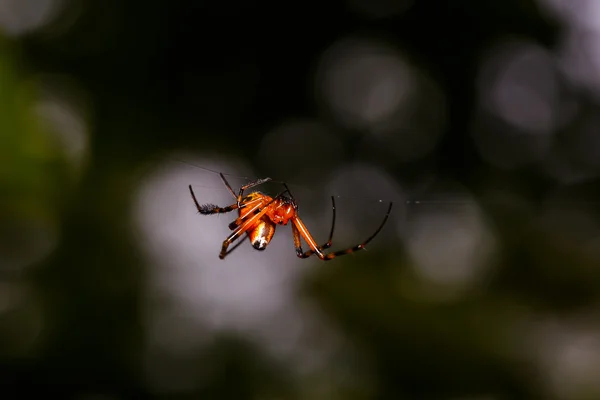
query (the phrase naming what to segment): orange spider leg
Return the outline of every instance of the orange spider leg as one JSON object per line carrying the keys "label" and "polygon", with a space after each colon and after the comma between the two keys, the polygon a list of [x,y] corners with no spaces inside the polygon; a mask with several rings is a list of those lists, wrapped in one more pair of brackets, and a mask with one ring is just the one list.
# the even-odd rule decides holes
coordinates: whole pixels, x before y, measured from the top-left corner
{"label": "orange spider leg", "polygon": [[237,228],[255,215],[262,211],[261,207],[265,207],[273,201],[269,196],[262,196],[242,202],[240,209],[245,211],[235,220],[229,224],[229,229],[233,230]]}
{"label": "orange spider leg", "polygon": [[232,232],[232,234],[223,242],[221,251],[218,258],[223,259],[227,254],[227,250],[230,244],[236,240],[244,233],[248,230],[254,227],[264,214],[269,210],[265,207],[253,215]]}
{"label": "orange spider leg", "polygon": [[[302,249],[301,243],[300,239],[301,235],[298,229],[292,222],[292,229],[293,237],[297,255],[300,258],[307,258],[316,253],[312,248],[305,252]],[[333,196],[331,196],[332,206],[332,211],[333,211],[331,228],[328,241],[324,244],[316,248],[321,251],[330,248],[332,245],[332,239],[334,231],[336,218],[336,212],[335,201]],[[304,227],[307,233],[308,231],[302,222],[302,221],[300,221]]]}
{"label": "orange spider leg", "polygon": [[296,251],[296,255],[300,258],[306,258],[303,250],[301,246],[301,242],[300,237],[302,237],[308,245],[313,253],[317,255],[321,259],[326,259],[324,254],[319,248],[314,239],[300,218],[296,216],[296,217],[292,219],[292,228],[294,243]]}

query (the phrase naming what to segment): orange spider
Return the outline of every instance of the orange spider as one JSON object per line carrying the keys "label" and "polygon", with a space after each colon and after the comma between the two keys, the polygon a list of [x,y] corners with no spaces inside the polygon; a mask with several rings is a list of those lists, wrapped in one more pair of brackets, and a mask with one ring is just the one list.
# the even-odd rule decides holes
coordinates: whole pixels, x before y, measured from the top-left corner
{"label": "orange spider", "polygon": [[[298,215],[298,206],[287,185],[281,182],[286,190],[273,197],[255,191],[244,196],[244,191],[272,180],[271,178],[258,179],[241,187],[237,196],[221,172],[221,178],[229,191],[237,201],[233,204],[222,208],[213,204],[199,205],[191,185],[189,187],[192,198],[199,213],[206,215],[229,212],[238,209],[239,217],[228,226],[234,232],[223,242],[219,258],[223,260],[228,253],[228,247],[244,233],[247,233],[253,247],[258,250],[264,250],[270,242],[275,232],[276,225],[287,225],[290,220],[291,223],[296,254],[299,258],[308,258],[314,253],[322,260],[327,261],[339,256],[352,253],[363,249],[381,230],[389,217],[393,203],[389,203],[388,209],[382,222],[375,232],[362,243],[347,249],[326,254],[322,250],[331,247],[336,215],[334,196],[331,197],[333,212],[332,225],[328,241],[319,247]],[[311,249],[305,252],[302,248],[301,239],[302,237]]]}

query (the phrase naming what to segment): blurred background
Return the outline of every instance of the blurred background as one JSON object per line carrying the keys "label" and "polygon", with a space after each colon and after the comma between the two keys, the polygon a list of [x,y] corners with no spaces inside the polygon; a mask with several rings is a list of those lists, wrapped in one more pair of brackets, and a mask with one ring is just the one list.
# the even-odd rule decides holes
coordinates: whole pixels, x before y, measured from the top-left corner
{"label": "blurred background", "polygon": [[[600,399],[600,3],[596,0],[499,0],[481,1],[351,0],[327,2],[171,2],[152,0],[0,0],[0,399],[28,398],[42,392],[67,399],[193,398],[206,399]],[[331,223],[330,195],[338,196],[334,251],[358,244],[376,230],[391,200],[395,205],[386,227],[365,251],[326,262],[295,257],[290,227],[280,227],[266,252],[256,252],[246,241],[221,262],[217,256],[234,214],[198,216],[187,187],[191,183],[200,202],[227,205],[234,202],[216,172],[225,172],[234,188],[262,176],[287,181],[299,204],[300,215],[318,242],[325,242]],[[272,194],[282,189],[276,184],[259,188]]]}

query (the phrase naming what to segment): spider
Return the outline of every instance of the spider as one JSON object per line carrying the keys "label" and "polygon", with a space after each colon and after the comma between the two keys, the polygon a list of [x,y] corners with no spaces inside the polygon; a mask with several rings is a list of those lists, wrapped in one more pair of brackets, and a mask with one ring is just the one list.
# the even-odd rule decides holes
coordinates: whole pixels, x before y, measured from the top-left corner
{"label": "spider", "polygon": [[[189,185],[189,190],[195,205],[200,214],[207,215],[231,212],[237,209],[239,213],[239,217],[228,225],[233,232],[224,240],[219,256],[223,260],[236,246],[228,253],[228,247],[242,235],[246,232],[255,250],[265,250],[275,233],[276,225],[286,225],[291,221],[295,250],[298,258],[307,258],[314,254],[322,260],[327,261],[339,256],[353,253],[364,248],[382,229],[389,217],[393,203],[390,202],[385,217],[375,232],[363,242],[347,249],[326,254],[323,250],[331,248],[336,216],[334,196],[331,196],[333,215],[331,228],[328,241],[319,247],[307,228],[298,215],[298,205],[286,183],[281,182],[285,189],[273,198],[257,191],[244,195],[244,191],[273,180],[269,178],[262,178],[242,186],[237,196],[223,174],[219,173],[223,182],[236,201],[233,205],[222,207],[212,204],[199,205],[191,185]],[[301,239],[302,237],[311,249],[306,251],[302,249]]]}

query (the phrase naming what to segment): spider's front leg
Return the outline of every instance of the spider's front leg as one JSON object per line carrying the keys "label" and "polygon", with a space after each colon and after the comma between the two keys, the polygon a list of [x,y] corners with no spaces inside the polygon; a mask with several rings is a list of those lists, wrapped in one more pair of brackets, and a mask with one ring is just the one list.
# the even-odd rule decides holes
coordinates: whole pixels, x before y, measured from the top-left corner
{"label": "spider's front leg", "polygon": [[199,213],[203,215],[208,215],[220,213],[227,213],[239,208],[238,204],[233,204],[229,206],[224,207],[220,207],[216,205],[212,204],[206,204],[202,205],[198,202],[194,192],[191,185],[189,185],[189,190],[195,205]]}

